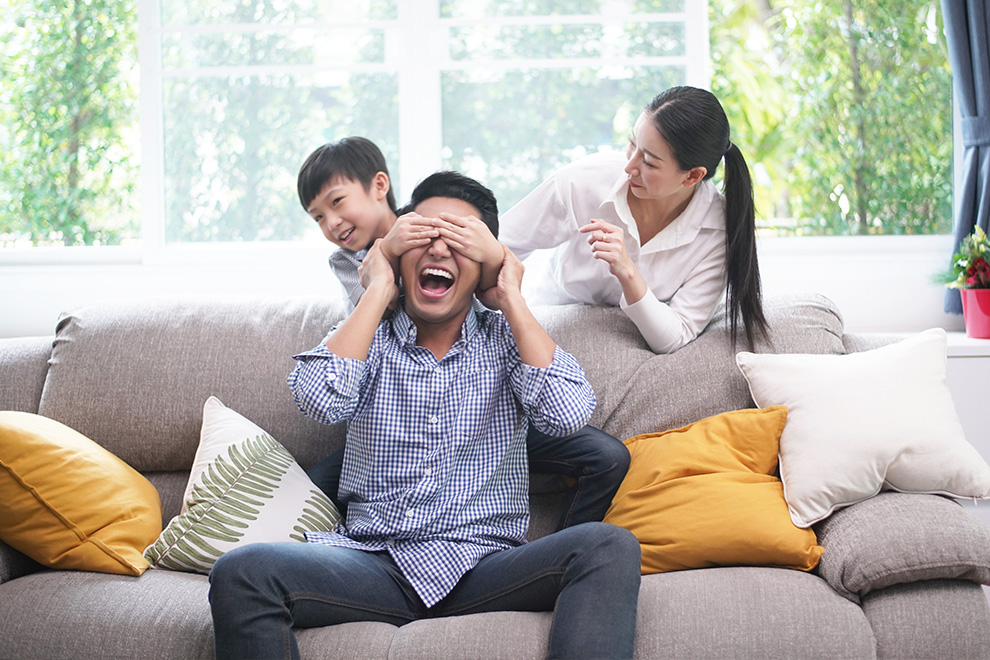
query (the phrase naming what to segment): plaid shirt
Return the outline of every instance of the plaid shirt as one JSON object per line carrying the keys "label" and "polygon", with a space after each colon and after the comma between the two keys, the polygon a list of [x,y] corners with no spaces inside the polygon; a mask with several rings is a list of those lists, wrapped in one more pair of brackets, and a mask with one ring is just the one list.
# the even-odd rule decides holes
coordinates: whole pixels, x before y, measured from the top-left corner
{"label": "plaid shirt", "polygon": [[373,551],[388,551],[428,608],[448,594],[462,576],[486,555],[523,544],[529,521],[526,435],[529,422],[548,434],[564,436],[586,425],[595,405],[595,396],[575,358],[557,347],[551,366],[542,369],[523,364],[504,316],[475,305],[464,321],[461,337],[439,363],[428,349],[416,345],[416,327],[401,309],[379,325],[365,362],[337,357],[322,344],[294,358],[299,361],[288,380],[297,405],[307,416],[326,424],[349,420],[339,496],[348,503],[348,519],[333,532],[307,532],[309,542]]}

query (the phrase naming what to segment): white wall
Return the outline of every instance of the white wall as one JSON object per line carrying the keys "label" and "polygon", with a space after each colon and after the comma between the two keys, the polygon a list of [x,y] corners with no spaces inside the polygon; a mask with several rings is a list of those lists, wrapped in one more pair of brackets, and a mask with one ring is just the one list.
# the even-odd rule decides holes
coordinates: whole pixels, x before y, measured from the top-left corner
{"label": "white wall", "polygon": [[[73,263],[60,263],[62,252],[0,250],[0,337],[52,334],[59,312],[80,304],[109,299],[120,300],[178,296],[324,294],[338,297],[341,292],[326,263],[329,245],[312,247],[279,246],[227,248],[204,247],[174,250],[143,264],[140,254],[115,251],[92,251],[73,257]],[[782,239],[760,239],[759,248],[765,295],[790,292],[819,292],[831,298],[842,312],[848,332],[911,332],[937,326],[952,330],[963,330],[962,316],[943,314],[944,287],[931,281],[934,274],[945,268],[951,248],[950,236],[928,237],[865,237]]]}

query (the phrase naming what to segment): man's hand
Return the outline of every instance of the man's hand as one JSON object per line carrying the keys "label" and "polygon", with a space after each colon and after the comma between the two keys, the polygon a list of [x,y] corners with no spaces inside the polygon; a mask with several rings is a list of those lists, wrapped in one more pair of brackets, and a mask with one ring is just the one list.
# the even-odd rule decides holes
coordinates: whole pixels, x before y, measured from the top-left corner
{"label": "man's hand", "polygon": [[400,256],[410,249],[427,245],[430,241],[440,235],[439,229],[433,225],[433,218],[426,218],[414,212],[410,212],[399,217],[382,240],[381,252],[389,261],[397,272]]}
{"label": "man's hand", "polygon": [[523,264],[506,245],[498,244],[502,252],[502,259],[497,276],[496,284],[484,290],[479,290],[477,294],[480,301],[490,309],[504,310],[508,304],[522,300],[521,287],[525,268]]}
{"label": "man's hand", "polygon": [[491,232],[487,225],[475,216],[459,216],[447,213],[440,213],[439,218],[433,219],[440,235],[449,246],[464,256],[481,264],[481,276],[477,292],[481,295],[496,284],[504,258],[502,246]]}
{"label": "man's hand", "polygon": [[394,310],[398,303],[399,295],[397,262],[395,266],[384,254],[383,247],[384,239],[377,239],[369,250],[358,270],[360,281],[366,293],[374,287],[384,292],[388,292],[389,297],[388,310]]}

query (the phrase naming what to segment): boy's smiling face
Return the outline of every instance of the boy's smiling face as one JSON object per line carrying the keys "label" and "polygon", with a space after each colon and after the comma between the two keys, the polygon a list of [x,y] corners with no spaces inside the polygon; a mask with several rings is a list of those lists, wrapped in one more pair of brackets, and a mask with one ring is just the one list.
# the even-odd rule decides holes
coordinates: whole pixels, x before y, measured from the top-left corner
{"label": "boy's smiling face", "polygon": [[324,186],[306,210],[318,224],[325,237],[339,247],[356,252],[368,247],[375,239],[383,237],[390,227],[392,214],[385,199],[389,189],[388,177],[383,173],[378,173],[367,189],[358,181],[339,176],[332,179]]}
{"label": "boy's smiling face", "polygon": [[[435,238],[429,245],[408,250],[400,257],[400,272],[404,283],[406,312],[413,321],[435,324],[451,321],[460,326],[472,304],[472,298],[480,280],[481,269],[480,264],[451,249],[441,238]],[[463,216],[480,216],[479,211],[470,203],[455,198],[435,197],[425,200],[416,206],[415,212],[424,217],[437,217],[442,212]]]}

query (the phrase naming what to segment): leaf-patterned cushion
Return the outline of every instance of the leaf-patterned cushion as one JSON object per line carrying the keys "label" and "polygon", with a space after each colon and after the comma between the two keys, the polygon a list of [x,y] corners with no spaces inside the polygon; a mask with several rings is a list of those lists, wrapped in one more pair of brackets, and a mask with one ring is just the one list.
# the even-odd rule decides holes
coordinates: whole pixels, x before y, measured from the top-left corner
{"label": "leaf-patterned cushion", "polygon": [[171,520],[154,543],[145,549],[144,556],[153,567],[207,574],[216,560],[226,552],[241,544],[264,542],[304,541],[306,531],[332,531],[341,517],[328,497],[317,488],[285,448],[262,429],[225,405],[214,396],[205,402],[200,443],[187,485],[181,513]]}

